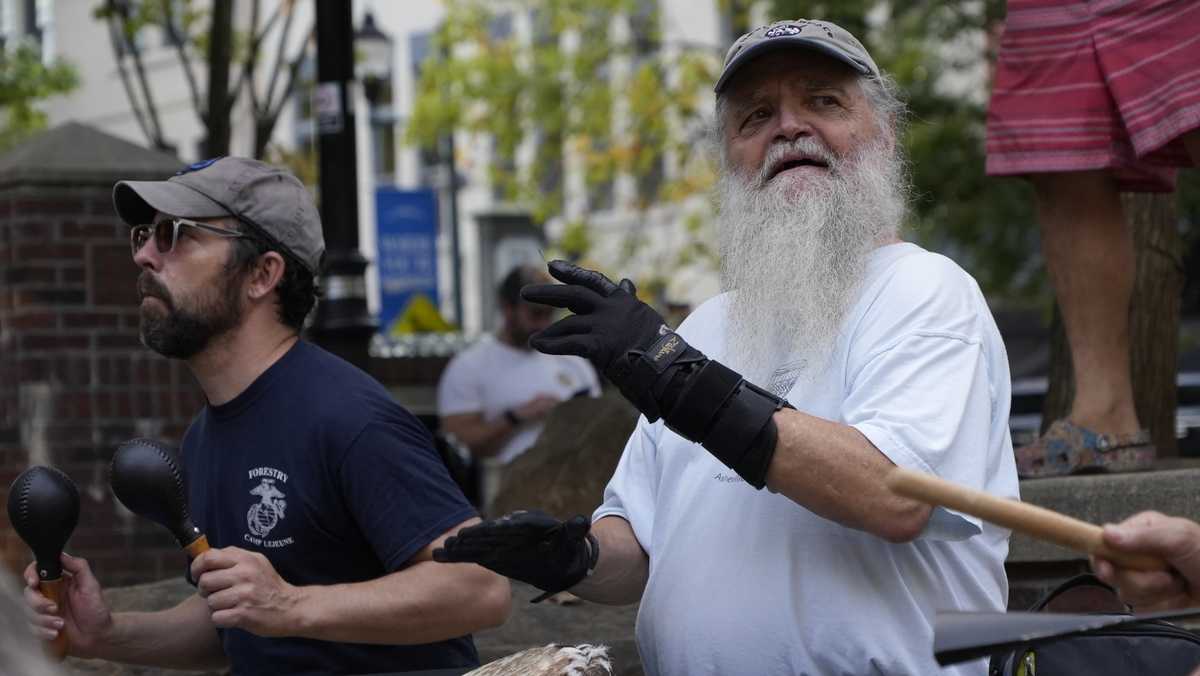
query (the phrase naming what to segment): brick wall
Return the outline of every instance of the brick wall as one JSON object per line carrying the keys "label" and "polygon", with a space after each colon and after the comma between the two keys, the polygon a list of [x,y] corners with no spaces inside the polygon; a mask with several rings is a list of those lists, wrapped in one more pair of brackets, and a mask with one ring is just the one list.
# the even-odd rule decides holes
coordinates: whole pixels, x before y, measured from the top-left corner
{"label": "brick wall", "polygon": [[[135,281],[138,273],[129,253],[128,229],[112,212],[109,181],[89,188],[18,186],[0,189],[0,484],[5,492],[0,511],[4,511],[8,486],[21,471],[33,464],[50,464],[67,473],[80,488],[82,505],[79,525],[67,546],[68,553],[87,557],[105,585],[141,582],[181,573],[187,559],[164,528],[133,516],[115,501],[108,484],[107,467],[117,443],[138,436],[152,436],[176,443],[203,400],[186,366],[151,353],[138,341]],[[28,549],[12,530],[6,513],[0,520],[0,553],[6,566],[18,571],[32,559]]]}

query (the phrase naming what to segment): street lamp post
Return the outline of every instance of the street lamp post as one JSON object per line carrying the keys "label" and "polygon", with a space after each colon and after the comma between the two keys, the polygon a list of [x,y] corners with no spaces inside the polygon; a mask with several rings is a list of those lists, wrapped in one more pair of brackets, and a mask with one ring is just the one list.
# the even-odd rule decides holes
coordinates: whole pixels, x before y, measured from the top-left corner
{"label": "street lamp post", "polygon": [[378,103],[382,92],[387,91],[385,84],[391,77],[392,71],[393,49],[392,40],[378,28],[372,13],[368,11],[365,15],[363,24],[354,36],[354,47],[360,57],[357,69],[363,81],[367,100],[373,104]]}
{"label": "street lamp post", "polygon": [[314,112],[317,120],[321,209],[327,249],[321,284],[324,294],[310,330],[316,342],[360,367],[367,366],[369,341],[378,326],[368,309],[364,275],[368,262],[359,250],[355,131],[352,88],[354,80],[354,44],[350,3],[343,0],[316,0],[316,25],[318,82],[314,96]]}

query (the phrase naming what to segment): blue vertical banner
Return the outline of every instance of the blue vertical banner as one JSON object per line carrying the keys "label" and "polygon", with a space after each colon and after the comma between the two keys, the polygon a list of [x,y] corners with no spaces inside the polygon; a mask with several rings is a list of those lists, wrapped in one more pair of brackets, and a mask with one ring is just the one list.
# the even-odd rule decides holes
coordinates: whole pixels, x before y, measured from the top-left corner
{"label": "blue vertical banner", "polygon": [[438,227],[436,195],[433,190],[402,190],[383,188],[376,190],[377,247],[381,302],[379,319],[381,332],[390,337],[420,332],[448,330],[452,328],[440,315],[437,305],[438,293],[437,252],[436,243]]}

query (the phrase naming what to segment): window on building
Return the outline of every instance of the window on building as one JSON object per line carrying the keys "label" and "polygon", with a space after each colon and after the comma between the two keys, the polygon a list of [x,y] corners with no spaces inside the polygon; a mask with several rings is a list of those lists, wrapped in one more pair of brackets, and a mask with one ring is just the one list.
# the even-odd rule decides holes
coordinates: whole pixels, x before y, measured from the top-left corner
{"label": "window on building", "polygon": [[436,188],[440,187],[439,178],[440,174],[439,161],[439,155],[436,149],[421,147],[418,152],[417,184],[421,187],[428,188]]}
{"label": "window on building", "polygon": [[409,40],[410,66],[414,82],[419,80],[421,74],[424,61],[431,55],[433,33],[428,32],[417,32],[410,35]]}
{"label": "window on building", "polygon": [[658,0],[638,0],[630,17],[630,26],[632,37],[632,44],[636,57],[642,57],[657,54],[661,47],[661,40],[659,20],[659,5]]}
{"label": "window on building", "polygon": [[665,157],[660,153],[656,153],[645,170],[638,173],[637,177],[637,197],[639,205],[648,206],[658,201],[659,192],[665,180]]}
{"label": "window on building", "polygon": [[492,168],[491,193],[493,201],[502,202],[510,201],[515,196],[508,194],[508,186],[501,180],[495,180],[495,176],[511,177],[516,175],[518,169],[514,157],[507,157],[502,154],[495,141],[492,143]]}
{"label": "window on building", "polygon": [[[630,17],[630,25],[635,58],[635,68],[642,67],[648,64],[657,71],[662,71],[658,61],[662,47],[660,27],[660,8],[658,0],[638,0]],[[643,159],[639,159],[634,168],[634,175],[637,192],[636,201],[639,206],[647,206],[657,201],[659,191],[665,179],[665,159],[661,153],[657,153],[647,162]],[[642,132],[634,130],[635,135]]]}
{"label": "window on building", "polygon": [[513,18],[511,14],[507,13],[503,13],[494,16],[491,20],[489,26],[489,35],[494,40],[501,41],[506,40],[512,36],[513,28]]}
{"label": "window on building", "polygon": [[34,41],[40,44],[42,35],[41,26],[39,19],[39,7],[42,3],[37,0],[24,0],[24,34]]}
{"label": "window on building", "polygon": [[[433,39],[433,32],[413,32],[409,37],[409,66],[415,88],[420,79],[424,63],[432,55]],[[421,147],[418,151],[417,182],[419,186],[429,188],[436,188],[440,185],[439,180],[441,170],[440,164],[440,154],[436,148]]]}
{"label": "window on building", "polygon": [[[44,63],[50,63],[55,57],[55,47],[53,39],[53,5],[51,0],[6,0],[0,8],[0,20],[3,24],[4,45],[11,44],[19,39],[37,49]],[[19,10],[19,18],[15,16]]]}
{"label": "window on building", "polygon": [[0,0],[0,51],[5,50],[11,42],[11,35],[14,21],[12,14],[13,9],[12,0]]}
{"label": "window on building", "polygon": [[588,170],[592,175],[588,183],[588,210],[593,211],[605,211],[612,210],[615,206],[615,179],[608,154],[611,148],[611,135],[593,139],[593,146],[592,151],[598,159]]}
{"label": "window on building", "polygon": [[372,144],[372,153],[376,185],[387,185],[395,182],[396,166],[396,155],[395,151],[396,143],[395,124],[388,121],[373,122],[371,126]]}
{"label": "window on building", "polygon": [[532,40],[534,47],[545,47],[557,42],[558,37],[554,30],[552,23],[552,17],[550,13],[542,9],[534,9],[531,14],[532,36]]}
{"label": "window on building", "polygon": [[184,0],[166,0],[165,7],[168,11],[162,32],[162,46],[172,46],[178,41],[182,41],[184,36],[183,31],[183,14],[187,8]]}
{"label": "window on building", "polygon": [[307,54],[300,65],[296,76],[295,91],[293,98],[295,109],[295,114],[298,119],[313,119],[313,106],[312,97],[315,86],[316,76],[316,65],[315,58]]}
{"label": "window on building", "polygon": [[557,212],[562,210],[564,197],[563,190],[564,163],[563,158],[563,139],[559,136],[549,135],[540,130],[537,134],[537,144],[538,150],[532,168],[538,189],[543,198],[554,198],[553,211]]}
{"label": "window on building", "polygon": [[292,106],[294,106],[293,144],[297,149],[315,145],[315,137],[316,133],[312,99],[315,88],[316,63],[313,57],[308,54],[301,63],[297,74],[294,93],[292,97]]}

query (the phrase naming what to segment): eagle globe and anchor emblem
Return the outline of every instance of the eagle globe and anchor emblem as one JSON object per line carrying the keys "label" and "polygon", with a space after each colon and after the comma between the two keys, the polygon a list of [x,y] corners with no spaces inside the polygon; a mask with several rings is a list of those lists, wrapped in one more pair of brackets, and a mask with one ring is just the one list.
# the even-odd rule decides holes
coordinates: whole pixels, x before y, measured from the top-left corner
{"label": "eagle globe and anchor emblem", "polygon": [[260,496],[260,501],[252,505],[247,514],[247,521],[249,529],[254,535],[261,538],[266,537],[269,533],[285,515],[286,504],[285,495],[274,485],[276,480],[269,478],[262,478],[260,484],[251,490],[250,494]]}

